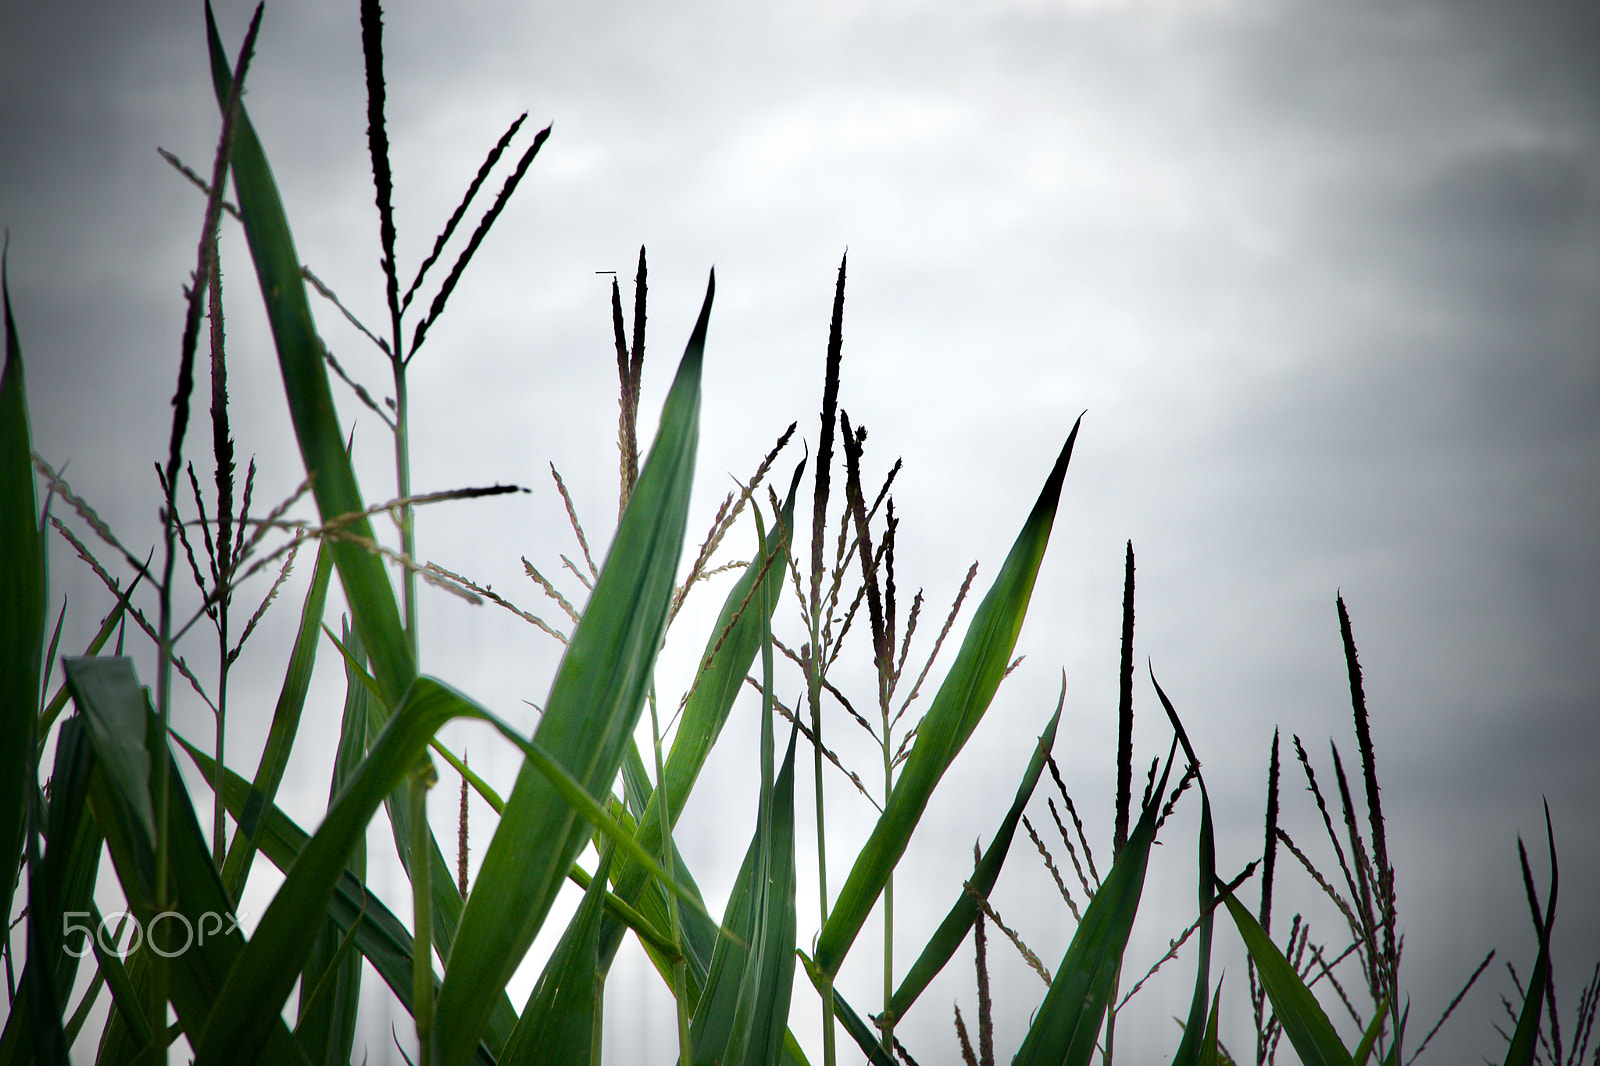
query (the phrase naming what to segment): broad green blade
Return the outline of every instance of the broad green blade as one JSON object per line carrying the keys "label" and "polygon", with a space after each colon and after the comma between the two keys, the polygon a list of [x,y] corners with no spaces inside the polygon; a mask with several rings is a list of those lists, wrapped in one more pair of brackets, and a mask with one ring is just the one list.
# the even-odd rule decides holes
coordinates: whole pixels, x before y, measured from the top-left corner
{"label": "broad green blade", "polygon": [[[148,842],[156,838],[154,809],[150,797],[151,760],[145,743],[147,698],[135,675],[132,659],[120,657],[69,657],[63,661],[67,680],[89,732],[101,773],[108,777],[127,804],[127,810]],[[153,891],[153,881],[145,892]]]}
{"label": "broad green blade", "polygon": [[1368,1027],[1352,1056],[1353,1066],[1365,1066],[1379,1037],[1383,1030],[1383,1025],[1389,1010],[1389,1003],[1386,998],[1380,1005],[1378,1010]]}
{"label": "broad green blade", "polygon": [[302,609],[300,623],[248,802],[238,820],[239,829],[225,859],[223,869],[224,881],[233,897],[239,898],[247,881],[256,846],[260,813],[273,804],[293,747],[312,675],[333,562],[330,546],[325,542],[319,545],[312,577]]}
{"label": "broad green blade", "polygon": [[[881,1047],[880,1038],[850,1005],[836,988],[833,992],[834,1015],[857,1044],[869,1062],[876,1066],[898,1066]],[[802,950],[795,953],[813,984],[820,992],[822,979],[813,962]]]}
{"label": "broad green blade", "polygon": [[1289,963],[1250,913],[1225,886],[1219,885],[1222,897],[1233,918],[1291,1046],[1306,1066],[1352,1066],[1352,1057],[1341,1041],[1320,1005]]}
{"label": "broad green blade", "polygon": [[[978,912],[977,903],[964,889],[893,995],[889,1009],[898,1024],[934,977],[940,972],[966,937]],[[986,898],[997,879],[1018,823],[1046,764],[1046,757],[1052,749],[1064,702],[1065,684],[1055,711],[1038,740],[1036,748],[1016,792],[1013,804],[991,841],[969,882],[975,891]]]}
{"label": "broad green blade", "polygon": [[[283,207],[263,149],[242,104],[234,130],[232,171],[245,231],[274,339],[296,436],[323,522],[327,524],[340,517],[360,515],[366,508],[345,448],[345,434],[339,425],[324,363],[324,349],[312,317],[297,256]],[[417,669],[403,632],[394,593],[379,557],[352,538],[374,541],[372,526],[365,516],[344,520],[342,537],[333,541],[332,552],[348,602],[388,706],[398,706]],[[219,106],[225,106],[232,86],[232,72],[208,1],[206,12],[212,76]]]}
{"label": "broad green blade", "polygon": [[1147,862],[1171,766],[1171,758],[1136,826],[1086,910],[1015,1060],[1016,1066],[1042,1066],[1048,1064],[1087,1066],[1095,1053],[1097,1039],[1115,983],[1140,900]]}
{"label": "broad green blade", "polygon": [[534,1066],[587,1066],[595,1060],[596,1022],[603,985],[598,956],[600,926],[612,852],[607,846],[584,898],[537,982],[499,1061],[500,1066]]}
{"label": "broad green blade", "polygon": [[[559,667],[533,740],[592,797],[609,795],[638,720],[665,627],[684,535],[698,434],[701,366],[714,287],[713,279],[666,402],[656,440],[625,511],[587,606]],[[484,1029],[495,992],[504,987],[529,948],[579,850],[592,830],[541,769],[525,760],[485,856],[450,955],[438,1005],[441,1066],[462,1066]]]}
{"label": "broad green blade", "polygon": [[[225,976],[246,953],[243,935],[232,925],[234,908],[212,859],[178,770],[158,732],[158,721],[128,659],[68,659],[64,661],[70,687],[87,724],[97,766],[89,791],[91,808],[104,835],[124,894],[148,944],[169,955],[170,1000],[191,1040],[216,1020]],[[171,788],[167,820],[171,899],[164,903],[153,898],[155,841],[142,813],[149,809],[148,772],[150,748],[169,760]],[[292,1063],[307,1061],[274,1006],[264,1009],[259,1002],[248,1009],[258,1030],[255,1045],[270,1062]],[[145,738],[143,795],[130,794],[127,782],[139,779],[130,733],[136,728]]]}
{"label": "broad green blade", "polygon": [[[762,630],[760,583],[780,587],[786,568],[797,478],[792,484],[782,510],[781,524],[766,537],[765,552],[773,559],[763,579],[760,565],[747,567],[726,598],[717,619],[708,636],[701,660],[702,668],[685,703],[678,729],[663,768],[670,823],[674,825],[726,720],[760,646]],[[618,866],[615,894],[651,913],[640,897],[645,888],[645,873],[626,861]],[[640,843],[654,856],[662,858],[658,794],[652,794],[640,819]],[[613,922],[607,922],[602,935],[601,954],[603,966],[609,966],[621,941],[622,930]],[[666,899],[654,888],[655,905],[664,908]],[[777,595],[768,601],[769,612],[775,608]]]}
{"label": "broad green blade", "polygon": [[817,942],[815,964],[832,979],[835,975],[909,842],[936,785],[980,721],[1008,667],[1050,533],[1079,424],[1075,424],[1048,478],[996,579],[977,610],[955,660],[918,727],[917,738],[886,805],[866,845],[861,849]]}
{"label": "broad green blade", "polygon": [[[385,796],[415,767],[436,731],[452,718],[483,715],[476,706],[431,678],[418,679],[303,850],[261,918],[256,931],[227,975],[211,1023],[193,1040],[197,1066],[250,1063],[263,1051],[262,1042],[296,982],[307,955],[321,927],[320,920],[357,844],[364,839],[367,825]],[[493,995],[485,993],[484,1018],[493,1010]]]}
{"label": "broad green blade", "polygon": [[[316,1062],[339,1066],[350,1063],[359,1005],[361,956],[348,953],[349,931],[340,928],[332,916],[324,916],[322,931],[307,957],[302,973],[296,1036]],[[348,669],[340,736],[329,791],[329,807],[348,781],[366,750],[368,691]],[[364,882],[366,875],[366,850],[364,840],[358,843],[345,867],[351,876]],[[349,631],[346,622],[345,643],[360,654],[359,636]],[[325,993],[313,999],[313,990],[325,988]],[[310,629],[309,640],[316,641],[315,626]]]}
{"label": "broad green blade", "polygon": [[[412,1005],[412,938],[409,931],[379,898],[369,892],[364,884],[347,871],[341,877],[328,904],[327,913],[343,934],[356,927],[355,947],[368,959],[376,973],[383,979],[408,1014]],[[282,872],[290,869],[311,837],[276,806],[266,809],[261,816],[260,852]],[[230,770],[225,770],[224,803],[236,818],[249,793],[250,784]],[[209,781],[215,763],[203,750],[174,735]],[[516,1016],[503,992],[500,997],[507,1020],[504,1033],[508,1035]],[[488,1065],[494,1061],[490,1047],[480,1046],[477,1060]]]}
{"label": "broad green blade", "polygon": [[692,1041],[694,1064],[720,1063],[770,1066],[777,1061],[783,1042],[793,977],[796,930],[794,852],[793,766],[796,734],[792,730],[788,750],[769,799],[770,819],[760,820],[733,888],[723,923],[739,939],[719,938],[693,1022]]}
{"label": "broad green blade", "polygon": [[[34,784],[29,774],[31,736],[40,697],[40,671],[46,622],[44,548],[38,522],[22,356],[13,318],[4,264],[0,261],[0,300],[4,300],[5,360],[0,379],[0,561],[0,721],[0,854],[8,864],[21,855],[27,807]],[[13,866],[0,881],[0,902],[9,923],[15,881]]]}

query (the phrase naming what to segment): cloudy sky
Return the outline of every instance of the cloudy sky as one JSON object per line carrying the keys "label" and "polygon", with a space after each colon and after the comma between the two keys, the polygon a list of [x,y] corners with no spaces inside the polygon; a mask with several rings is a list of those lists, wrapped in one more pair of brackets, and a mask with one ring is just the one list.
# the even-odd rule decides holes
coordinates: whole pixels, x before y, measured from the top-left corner
{"label": "cloudy sky", "polygon": [[[693,527],[794,419],[813,443],[834,270],[849,248],[843,407],[870,431],[866,464],[876,478],[898,456],[899,581],[943,610],[972,560],[991,579],[1076,415],[1088,412],[1020,650],[1027,654],[948,779],[902,869],[899,954],[908,961],[959,888],[957,856],[993,831],[1066,671],[1068,703],[1056,752],[1096,842],[1109,838],[1122,551],[1130,538],[1139,556],[1139,647],[1188,721],[1218,809],[1220,866],[1236,870],[1258,853],[1267,751],[1274,727],[1301,737],[1326,776],[1329,739],[1355,752],[1333,597],[1342,589],[1361,648],[1406,938],[1402,979],[1426,1028],[1491,946],[1502,954],[1422,1061],[1500,1054],[1498,993],[1532,966],[1533,942],[1515,859],[1517,834],[1537,845],[1548,798],[1563,862],[1556,958],[1566,1017],[1599,954],[1600,780],[1600,548],[1600,18],[1571,4],[1314,4],[1289,0],[1045,0],[529,5],[391,3],[386,34],[401,274],[413,272],[491,143],[520,112],[554,132],[413,366],[416,489],[518,481],[532,494],[431,510],[420,519],[419,552],[541,609],[518,557],[553,572],[574,548],[546,464],[560,467],[593,541],[604,544],[615,515],[615,377],[604,270],[629,278],[642,243],[651,264],[644,421],[650,427],[713,265],[717,271]],[[28,368],[36,445],[134,546],[155,543],[153,461],[164,454],[185,281],[193,263],[201,200],[156,154],[158,144],[207,170],[218,128],[197,4],[0,5],[0,223],[10,230],[10,288]],[[246,95],[306,262],[368,322],[384,319],[355,3],[269,6]],[[513,618],[430,594],[423,615],[424,667],[529,726],[555,663],[555,645]],[[261,463],[259,500],[281,499],[301,476],[243,242],[231,226],[223,247],[238,447]],[[685,817],[683,846],[713,901],[724,895],[753,818],[753,709],[734,721]],[[671,1007],[652,974],[625,953],[610,983],[610,1062],[671,1061]],[[253,766],[302,585],[293,584],[236,674],[229,757]],[[1133,950],[1142,972],[1183,925],[1192,897],[1194,810],[1184,811],[1153,869]],[[1023,839],[994,899],[1052,966],[1071,935],[1070,917]],[[282,801],[306,825],[323,810],[341,680],[325,670]],[[1142,994],[1118,1045],[1145,1062],[1170,1054],[1193,975],[1187,957]],[[969,956],[960,955],[900,1031],[922,1063],[955,1058],[950,1002],[974,1010]],[[994,947],[999,1048],[1014,1050],[1044,989],[1018,959]],[[55,551],[52,592],[72,599],[66,646],[81,645],[107,601],[62,546]],[[368,497],[392,494],[385,427],[342,392]],[[330,348],[377,393],[389,389],[382,359],[325,304],[316,307]],[[1242,953],[1223,933],[1225,1042],[1249,1046]],[[837,872],[870,826],[870,807],[831,790],[830,861]],[[663,690],[679,684],[720,595],[684,614],[663,666]],[[1281,865],[1279,915],[1301,904],[1330,944],[1339,928],[1299,873]],[[1320,830],[1297,767],[1287,766],[1283,796],[1289,830],[1310,843]],[[510,782],[517,763],[484,733],[451,734],[493,781]],[[1146,758],[1169,740],[1147,681],[1135,696]],[[869,939],[842,984],[861,1009],[876,1009]],[[371,1062],[388,1061],[390,1015],[375,990],[364,1038]],[[374,832],[374,880],[404,901],[384,837]],[[231,49],[250,9],[229,1],[218,15]],[[795,1025],[809,1045],[814,1001],[799,982]],[[817,924],[803,861],[800,940]],[[206,737],[209,716],[187,707],[178,725]],[[840,717],[841,754],[870,766]],[[205,473],[203,417],[189,449]]]}

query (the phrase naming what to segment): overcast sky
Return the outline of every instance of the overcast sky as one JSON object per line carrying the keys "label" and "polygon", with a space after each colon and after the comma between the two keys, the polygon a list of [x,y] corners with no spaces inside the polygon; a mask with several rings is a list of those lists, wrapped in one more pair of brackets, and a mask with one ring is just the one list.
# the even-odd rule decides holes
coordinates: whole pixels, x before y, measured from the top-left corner
{"label": "overcast sky", "polygon": [[[1541,797],[1549,800],[1563,866],[1556,953],[1565,1024],[1600,950],[1597,694],[1600,678],[1600,15],[1569,3],[1067,0],[528,5],[391,3],[386,34],[401,274],[409,278],[491,143],[521,111],[553,134],[413,366],[416,489],[517,481],[532,494],[433,509],[420,517],[419,552],[544,611],[518,557],[553,573],[574,549],[546,464],[560,467],[598,551],[615,517],[615,381],[606,287],[648,245],[651,288],[643,422],[651,428],[713,264],[717,271],[691,537],[792,420],[814,446],[833,272],[849,247],[842,406],[867,427],[870,477],[905,457],[896,492],[900,587],[924,588],[937,618],[974,558],[987,587],[1077,413],[1088,410],[1013,675],[949,777],[902,869],[899,954],[904,966],[954,897],[971,840],[990,837],[1067,672],[1067,709],[1055,751],[1094,840],[1109,854],[1122,553],[1129,538],[1139,555],[1138,645],[1185,716],[1217,805],[1220,867],[1236,871],[1257,854],[1271,731],[1301,735],[1327,781],[1329,738],[1356,759],[1333,598],[1342,589],[1362,654],[1398,887],[1415,1042],[1491,946],[1502,954],[1422,1061],[1498,1057],[1505,959],[1526,976],[1535,950],[1514,852],[1521,832],[1544,891]],[[29,374],[35,444],[136,548],[157,541],[153,461],[164,455],[182,312],[203,202],[155,153],[160,144],[207,171],[218,131],[198,4],[0,5],[0,223],[10,230],[10,289]],[[266,10],[246,100],[275,171],[302,258],[369,323],[384,321],[356,4],[277,3]],[[531,728],[558,649],[511,615],[427,595],[422,666]],[[257,501],[277,501],[302,477],[244,245],[231,223],[223,248],[237,445],[262,465]],[[682,847],[718,906],[752,829],[754,706],[737,715],[684,817]],[[235,676],[229,758],[253,767],[304,583],[294,581]],[[654,976],[625,952],[609,986],[609,1062],[671,1061],[671,1005]],[[1131,956],[1149,966],[1192,908],[1195,810],[1184,810],[1157,858]],[[1027,840],[1018,840],[994,901],[1053,967],[1072,923]],[[342,683],[327,652],[282,803],[308,827],[323,811]],[[1170,1056],[1194,973],[1187,953],[1142,995],[1117,1043],[1142,1062]],[[900,1030],[921,1063],[955,1060],[950,1002],[976,1009],[965,950]],[[1044,989],[993,937],[999,1051],[1015,1050]],[[52,592],[72,599],[66,647],[81,646],[108,602],[62,544],[53,549]],[[386,430],[340,391],[368,498],[392,495]],[[316,304],[329,348],[377,394],[390,391],[383,360],[325,304]],[[1224,1040],[1243,1055],[1250,1044],[1242,952],[1224,929]],[[663,665],[663,691],[675,692],[722,595],[712,590],[680,620]],[[871,823],[865,802],[830,791],[833,884]],[[1298,766],[1284,767],[1285,824],[1331,862]],[[1303,902],[1318,934],[1339,947],[1337,918],[1284,862],[1278,921]],[[510,783],[517,760],[483,732],[450,733],[492,780]],[[1170,736],[1146,680],[1136,694],[1142,757],[1164,751]],[[860,1010],[876,1010],[872,931],[841,984]],[[394,1058],[380,986],[369,982],[368,1061]],[[400,911],[406,898],[384,833],[373,833],[374,878]],[[810,860],[801,862],[800,942],[817,928]],[[863,771],[872,764],[842,714],[831,732]],[[250,8],[230,1],[217,12],[231,50]],[[802,979],[793,1016],[809,1047],[816,1008]],[[436,812],[444,840],[457,780],[447,772]],[[204,415],[192,426],[190,454],[209,472]],[[178,726],[207,738],[209,716],[186,706]]]}

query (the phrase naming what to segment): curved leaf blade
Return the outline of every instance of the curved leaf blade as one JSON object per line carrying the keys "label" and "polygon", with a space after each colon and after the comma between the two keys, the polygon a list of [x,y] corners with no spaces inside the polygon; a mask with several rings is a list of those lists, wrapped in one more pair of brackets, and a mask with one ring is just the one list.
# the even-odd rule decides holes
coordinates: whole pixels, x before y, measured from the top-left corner
{"label": "curved leaf blade", "polygon": [[[889,1010],[897,1024],[965,939],[978,913],[977,903],[964,889],[891,998]],[[986,897],[998,878],[1016,827],[1039,779],[1053,745],[1064,702],[1065,686],[1063,682],[1062,696],[1038,743],[1016,792],[1013,804],[991,841],[969,883],[976,892]]]}
{"label": "curved leaf blade", "polygon": [[[659,432],[618,528],[588,604],[559,667],[532,743],[574,778],[589,796],[604,796],[611,790],[639,717],[665,626],[683,543],[698,435],[701,368],[714,287],[714,276],[664,407]],[[485,1026],[493,992],[503,988],[533,941],[577,853],[590,837],[591,829],[544,772],[526,759],[484,857],[452,948],[438,1005],[440,1064],[455,1066],[465,1063]]]}
{"label": "curved leaf blade", "polygon": [[[300,265],[279,193],[262,147],[245,110],[241,104],[234,132],[232,171],[242,219],[274,339],[295,433],[323,522],[343,521],[341,535],[332,541],[332,551],[354,620],[388,705],[397,706],[417,671],[402,627],[393,589],[378,557],[362,544],[375,540],[369,520],[359,516],[366,506],[347,454],[324,364],[324,348],[312,317]],[[232,86],[232,72],[208,1],[206,13],[212,76],[219,106],[225,106]]]}
{"label": "curved leaf blade", "polygon": [[896,785],[866,845],[861,849],[817,942],[815,964],[824,973],[833,978],[903,853],[936,785],[983,716],[1009,664],[1048,540],[1065,476],[1081,420],[1079,416],[1033,508],[996,579],[975,613],[956,658],[918,727],[918,735]]}
{"label": "curved leaf blade", "polygon": [[1307,1066],[1352,1066],[1352,1059],[1320,1005],[1290,964],[1249,912],[1226,887],[1219,885],[1219,890],[1254,962],[1273,1007],[1295,1052]]}

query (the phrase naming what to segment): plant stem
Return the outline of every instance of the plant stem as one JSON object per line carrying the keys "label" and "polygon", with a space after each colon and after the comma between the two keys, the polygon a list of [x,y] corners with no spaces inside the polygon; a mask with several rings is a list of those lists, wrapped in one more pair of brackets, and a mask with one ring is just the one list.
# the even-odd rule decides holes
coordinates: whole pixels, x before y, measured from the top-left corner
{"label": "plant stem", "polygon": [[[827,880],[822,728],[820,710],[821,675],[820,668],[819,598],[814,592],[811,615],[811,653],[803,656],[807,683],[813,741],[815,815],[819,903],[819,929],[826,926],[829,914]],[[822,1011],[823,1059],[825,1066],[835,1066],[836,1058],[832,978],[821,972],[822,986],[820,991]]]}
{"label": "plant stem", "polygon": [[[394,429],[397,496],[408,501],[411,493],[409,454],[409,408],[405,361],[397,354],[391,357],[395,386],[395,420]],[[402,567],[402,582],[405,631],[413,661],[420,663],[417,619],[416,576],[413,567]],[[414,516],[411,504],[407,502],[400,505],[399,521],[402,553],[407,560],[415,559],[414,530]],[[395,324],[396,353],[400,339],[398,315]]]}
{"label": "plant stem", "polygon": [[[883,1012],[881,1018],[882,1043],[885,1052],[892,1059],[894,1055],[894,1017],[890,1010],[894,990],[893,977],[894,887],[894,873],[891,869],[885,882],[883,894]],[[885,696],[880,701],[883,727],[882,746],[884,781],[884,801],[886,810],[893,784],[892,773],[893,750],[890,741],[890,719],[886,683],[884,678],[880,683],[880,691]]]}

